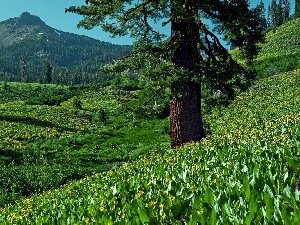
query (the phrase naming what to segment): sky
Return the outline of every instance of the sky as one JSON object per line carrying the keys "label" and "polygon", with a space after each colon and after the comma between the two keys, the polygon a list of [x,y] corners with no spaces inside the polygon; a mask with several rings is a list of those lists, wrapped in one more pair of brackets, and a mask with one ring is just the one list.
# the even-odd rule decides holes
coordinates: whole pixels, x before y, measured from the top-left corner
{"label": "sky", "polygon": [[[86,30],[82,28],[78,29],[77,24],[83,17],[72,13],[65,13],[65,9],[72,5],[81,5],[85,4],[85,0],[0,0],[1,4],[0,11],[0,21],[3,21],[12,18],[20,16],[24,12],[28,12],[33,15],[40,17],[46,24],[56,29],[63,31],[87,36],[103,41],[110,42],[114,44],[119,44],[123,45],[132,44],[134,40],[128,36],[122,37],[111,38],[109,34],[104,32],[98,27],[91,30]],[[250,0],[251,7],[255,7],[261,0]],[[266,9],[269,4],[270,4],[271,0],[263,0]],[[293,9],[296,0],[290,0]]]}

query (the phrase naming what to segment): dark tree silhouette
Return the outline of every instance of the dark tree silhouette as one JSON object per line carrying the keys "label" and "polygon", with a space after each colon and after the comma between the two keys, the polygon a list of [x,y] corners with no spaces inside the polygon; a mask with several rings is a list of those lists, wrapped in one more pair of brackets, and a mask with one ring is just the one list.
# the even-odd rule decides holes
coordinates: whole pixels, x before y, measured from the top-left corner
{"label": "dark tree silhouette", "polygon": [[[256,43],[262,39],[262,28],[260,19],[255,11],[249,9],[249,2],[244,0],[204,0],[200,1],[190,0],[174,0],[168,1],[146,0],[136,2],[119,0],[105,1],[88,0],[87,5],[69,7],[67,11],[79,14],[84,16],[77,26],[89,29],[99,25],[105,31],[109,32],[114,36],[130,35],[137,40],[132,54],[117,62],[111,67],[113,72],[138,70],[141,75],[151,75],[149,79],[159,85],[168,84],[171,92],[170,101],[170,121],[171,147],[175,148],[189,142],[199,141],[205,136],[201,114],[201,82],[205,79],[208,85],[216,91],[233,98],[233,88],[249,78],[246,73],[242,74],[239,66],[231,58],[227,51],[221,44],[216,34],[211,31],[203,22],[203,18],[211,19],[216,27],[216,31],[230,41],[233,47],[239,47],[249,64],[257,53]],[[169,36],[164,35],[151,25],[160,22],[162,26],[170,24],[171,30]],[[106,18],[114,18],[111,22]]]}

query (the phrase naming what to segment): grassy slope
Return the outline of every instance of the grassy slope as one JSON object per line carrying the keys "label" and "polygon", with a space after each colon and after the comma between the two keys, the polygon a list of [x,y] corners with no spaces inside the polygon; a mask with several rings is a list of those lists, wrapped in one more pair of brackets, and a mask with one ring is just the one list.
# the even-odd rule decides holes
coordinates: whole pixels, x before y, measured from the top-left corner
{"label": "grassy slope", "polygon": [[125,164],[119,169],[97,174],[78,181],[73,182],[56,190],[37,195],[0,210],[0,224],[7,224],[139,224],[143,223],[158,224],[196,224],[196,220],[204,224],[274,224],[300,224],[300,207],[299,192],[297,188],[297,176],[294,170],[299,172],[300,132],[299,128],[300,120],[300,70],[260,80],[249,92],[245,93],[233,102],[229,108],[214,113],[207,118],[215,132],[202,142],[189,145],[178,151],[160,151],[153,148],[156,153],[129,164]]}
{"label": "grassy slope", "polygon": [[[135,97],[128,92],[119,93],[112,89],[102,89],[98,91],[90,90],[81,94],[82,109],[75,109],[73,105],[74,97],[57,105],[49,106],[44,104],[36,105],[31,104],[48,98],[53,99],[53,92],[60,93],[64,91],[68,92],[68,88],[55,85],[48,85],[13,83],[7,83],[8,86],[4,88],[4,83],[0,83],[0,196],[0,207],[7,203],[13,203],[15,200],[33,193],[56,188],[70,180],[81,178],[87,174],[91,174],[109,169],[117,164],[131,160],[149,151],[149,146],[165,147],[169,146],[169,137],[165,130],[168,120],[136,120],[133,115],[123,112],[123,108],[117,101],[121,97],[129,101]],[[65,95],[68,99],[75,93]],[[46,93],[50,93],[50,98]]]}
{"label": "grassy slope", "polygon": [[260,71],[257,77],[265,77],[289,71],[300,68],[300,35],[299,31],[300,23],[300,19],[295,19],[285,23],[274,31],[268,32],[266,36],[266,43],[262,44],[262,48],[260,53],[255,63],[255,67]]}
{"label": "grassy slope", "polygon": [[274,31],[271,31],[267,33],[265,42],[262,46],[261,52],[260,53],[258,57],[259,60],[266,58],[281,56],[283,55],[296,54],[300,52],[300,36],[299,32],[300,22],[300,18],[289,21],[288,21]]}
{"label": "grassy slope", "polygon": [[[300,35],[299,31],[300,23],[300,19],[294,19],[286,22],[275,30],[270,31],[266,34],[265,43],[261,44],[261,50],[254,64],[255,68],[259,71],[258,78],[262,78],[300,68]],[[241,64],[243,62],[240,58],[238,48],[230,51],[234,58],[240,60]]]}

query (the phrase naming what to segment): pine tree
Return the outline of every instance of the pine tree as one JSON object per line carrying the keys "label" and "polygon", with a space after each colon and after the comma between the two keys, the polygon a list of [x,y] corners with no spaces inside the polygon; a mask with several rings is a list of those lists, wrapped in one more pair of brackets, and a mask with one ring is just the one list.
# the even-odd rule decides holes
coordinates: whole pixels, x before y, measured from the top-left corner
{"label": "pine tree", "polygon": [[27,78],[26,69],[26,63],[24,57],[21,57],[20,62],[21,78],[22,81],[26,83],[27,82],[28,82]]}
{"label": "pine tree", "polygon": [[266,29],[268,26],[268,25],[265,13],[266,10],[265,9],[264,2],[261,0],[260,4],[257,5],[255,9],[258,17],[259,17],[261,21],[261,25],[262,29]]}
{"label": "pine tree", "polygon": [[300,18],[300,0],[295,0],[295,16],[296,18]]}
{"label": "pine tree", "polygon": [[279,4],[277,4],[276,0],[272,0],[270,5],[268,9],[268,14],[270,27],[273,29],[277,27],[282,24],[281,9],[281,8]]}
{"label": "pine tree", "polygon": [[278,5],[276,1],[277,0],[272,0],[271,3],[268,8],[268,21],[269,25],[271,28],[275,28],[283,24],[284,21],[289,18],[290,14],[290,4],[289,0],[279,0]]}
{"label": "pine tree", "polygon": [[[141,78],[148,78],[150,84],[158,88],[168,84],[170,88],[170,125],[171,147],[175,148],[189,142],[198,141],[205,136],[202,119],[201,108],[201,87],[204,81],[211,88],[213,97],[217,93],[232,98],[234,94],[234,87],[244,87],[249,83],[245,82],[252,78],[246,73],[242,73],[242,68],[233,60],[216,35],[203,23],[203,18],[211,19],[216,24],[216,30],[226,38],[235,47],[239,47],[250,64],[258,50],[256,43],[262,39],[262,31],[259,20],[254,10],[249,10],[249,1],[241,0],[227,0],[223,1],[213,0],[196,1],[192,0],[180,0],[164,1],[152,0],[134,1],[116,0],[108,1],[86,0],[86,5],[69,7],[66,11],[76,13],[85,17],[77,26],[89,29],[99,25],[103,30],[111,33],[113,37],[126,35],[130,32],[131,37],[136,38],[133,53],[112,65],[108,65],[104,69],[111,70],[117,73],[129,69],[139,73]],[[159,23],[163,26],[170,24],[171,31],[169,37],[155,29],[154,23]],[[111,22],[107,18],[113,19]]]}
{"label": "pine tree", "polygon": [[285,20],[289,17],[290,13],[290,4],[289,0],[279,0],[278,9],[279,25],[282,25]]}
{"label": "pine tree", "polygon": [[288,0],[283,0],[282,3],[282,7],[283,19],[284,21],[289,18],[290,14],[290,1]]}
{"label": "pine tree", "polygon": [[52,83],[52,67],[50,62],[47,62],[45,66],[45,71],[44,75],[45,83],[49,84]]}

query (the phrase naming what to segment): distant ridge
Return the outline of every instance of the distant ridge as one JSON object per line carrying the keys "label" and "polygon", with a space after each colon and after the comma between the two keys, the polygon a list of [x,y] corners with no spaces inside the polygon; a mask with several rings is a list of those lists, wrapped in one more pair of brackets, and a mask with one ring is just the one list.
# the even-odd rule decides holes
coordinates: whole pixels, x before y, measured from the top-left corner
{"label": "distant ridge", "polygon": [[81,35],[74,34],[58,30],[49,26],[37,16],[32,15],[28,12],[24,12],[18,17],[13,18],[0,22],[0,47],[1,51],[0,58],[0,80],[15,81],[21,81],[20,59],[23,57],[26,65],[26,80],[29,82],[41,82],[44,76],[45,64],[50,62],[53,69],[53,83],[68,84],[90,83],[103,78],[98,72],[100,66],[107,63],[129,54],[132,48],[132,45],[117,45],[105,42]]}

